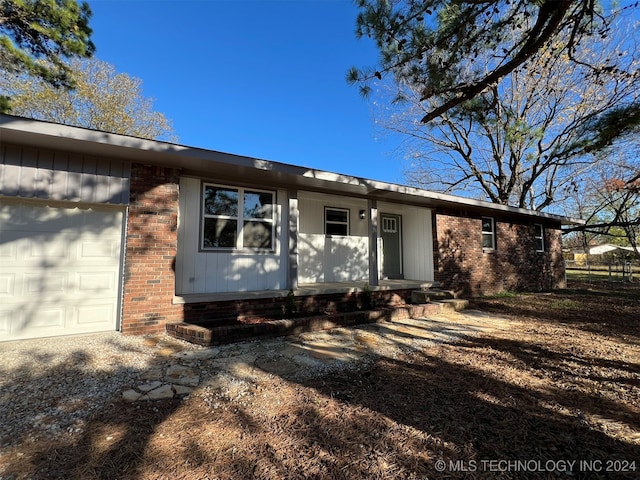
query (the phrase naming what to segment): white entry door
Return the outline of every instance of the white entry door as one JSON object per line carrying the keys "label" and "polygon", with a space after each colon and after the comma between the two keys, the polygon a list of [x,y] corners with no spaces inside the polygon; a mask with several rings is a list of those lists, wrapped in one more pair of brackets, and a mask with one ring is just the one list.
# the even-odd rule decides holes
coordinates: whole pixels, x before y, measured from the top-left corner
{"label": "white entry door", "polygon": [[0,341],[116,330],[117,326],[121,285],[122,246],[124,209],[117,207],[68,205],[0,199]]}

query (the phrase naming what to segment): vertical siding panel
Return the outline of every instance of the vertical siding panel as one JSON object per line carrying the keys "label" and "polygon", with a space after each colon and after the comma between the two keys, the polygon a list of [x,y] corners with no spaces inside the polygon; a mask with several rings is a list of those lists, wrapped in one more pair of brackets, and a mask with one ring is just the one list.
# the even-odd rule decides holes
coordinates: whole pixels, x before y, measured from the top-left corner
{"label": "vertical siding panel", "polygon": [[423,248],[424,254],[426,258],[426,266],[427,270],[425,273],[425,280],[434,281],[434,266],[433,262],[434,258],[433,253],[433,247],[434,243],[433,241],[432,220],[433,210],[425,210],[425,244]]}
{"label": "vertical siding panel", "polygon": [[38,157],[38,169],[35,187],[35,196],[39,198],[50,198],[51,196],[53,180],[53,153],[49,151],[40,151]]}
{"label": "vertical siding panel", "polygon": [[20,185],[20,173],[22,150],[16,147],[8,146],[5,150],[5,155],[2,176],[2,185],[0,185],[0,193],[9,196],[15,196],[18,194]]}
{"label": "vertical siding panel", "polygon": [[55,152],[53,160],[52,185],[51,198],[55,200],[66,200],[67,185],[68,155],[60,152]]}
{"label": "vertical siding panel", "polygon": [[83,158],[76,155],[70,155],[69,160],[68,171],[67,188],[66,199],[72,201],[81,201],[82,199],[81,195],[82,191],[82,180]]}
{"label": "vertical siding panel", "polygon": [[218,283],[216,273],[218,269],[218,255],[199,254],[199,261],[195,263],[194,274],[195,279],[194,283],[195,291],[199,293],[216,292],[218,288]]}
{"label": "vertical siding panel", "polygon": [[129,202],[130,183],[131,173],[131,162],[123,162],[122,165],[121,175],[119,184],[120,192],[118,197],[119,201],[114,200],[111,202],[115,203],[128,204]]}
{"label": "vertical siding panel", "polygon": [[18,195],[27,198],[34,196],[34,191],[37,175],[37,151],[30,149],[23,149],[22,153],[19,185],[18,188]]}
{"label": "vertical siding panel", "polygon": [[110,162],[103,159],[101,159],[96,161],[96,182],[94,196],[96,202],[105,203],[109,203],[111,200],[109,193],[110,181]]}
{"label": "vertical siding panel", "polygon": [[95,202],[97,182],[97,178],[96,174],[97,168],[97,162],[95,158],[88,157],[84,157],[82,163],[81,174],[80,197],[82,202]]}
{"label": "vertical siding panel", "polygon": [[181,182],[181,193],[180,197],[184,203],[184,210],[181,209],[181,228],[184,233],[183,237],[179,237],[178,245],[182,254],[183,262],[182,288],[185,293],[193,293],[197,291],[197,284],[196,265],[207,260],[198,252],[199,244],[199,182],[192,179],[183,179]]}
{"label": "vertical siding panel", "polygon": [[109,203],[121,203],[125,204],[129,202],[129,181],[131,168],[129,162],[111,162],[109,180]]}

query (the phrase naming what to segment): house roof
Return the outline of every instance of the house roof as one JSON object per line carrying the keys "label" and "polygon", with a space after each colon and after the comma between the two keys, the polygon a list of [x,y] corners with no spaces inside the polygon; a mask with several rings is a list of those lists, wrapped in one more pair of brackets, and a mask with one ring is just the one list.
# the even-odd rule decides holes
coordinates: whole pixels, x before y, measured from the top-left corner
{"label": "house roof", "polygon": [[236,181],[240,178],[246,183],[268,184],[282,188],[299,189],[374,199],[382,201],[405,203],[433,208],[449,208],[488,215],[506,215],[550,220],[566,225],[584,224],[582,220],[541,212],[506,206],[478,200],[434,192],[418,188],[373,180],[272,161],[182,145],[115,134],[2,114],[0,118],[0,142],[30,146],[51,150],[58,150],[98,157],[127,160],[140,163],[179,168],[186,174],[215,177],[219,181]]}
{"label": "house roof", "polygon": [[589,248],[589,254],[593,255],[597,255],[607,253],[613,251],[620,250],[627,251],[635,253],[635,251],[632,247],[620,246],[612,244],[603,244],[601,245],[593,246]]}

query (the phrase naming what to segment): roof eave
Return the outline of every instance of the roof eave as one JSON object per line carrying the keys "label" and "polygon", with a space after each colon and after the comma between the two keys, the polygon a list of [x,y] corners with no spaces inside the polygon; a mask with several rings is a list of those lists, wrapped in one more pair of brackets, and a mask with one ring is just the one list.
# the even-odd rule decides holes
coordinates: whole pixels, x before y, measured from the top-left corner
{"label": "roof eave", "polygon": [[581,225],[584,221],[557,215],[512,207],[405,186],[261,159],[159,141],[145,139],[7,115],[0,115],[0,138],[2,142],[33,146],[50,150],[59,150],[100,157],[123,159],[133,162],[178,168],[204,176],[208,174],[216,178],[230,180],[242,178],[246,181],[277,184],[279,188],[301,188],[338,194],[347,194],[384,201],[412,203],[433,208],[454,208],[544,219],[566,225]]}

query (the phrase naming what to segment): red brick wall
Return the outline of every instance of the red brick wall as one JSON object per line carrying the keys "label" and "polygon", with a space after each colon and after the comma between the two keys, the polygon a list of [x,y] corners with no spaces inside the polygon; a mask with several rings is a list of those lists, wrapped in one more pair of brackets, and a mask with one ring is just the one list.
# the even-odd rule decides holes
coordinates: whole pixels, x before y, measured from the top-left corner
{"label": "red brick wall", "polygon": [[122,328],[123,333],[132,334],[140,334],[162,332],[167,322],[182,321],[183,315],[183,305],[172,305],[175,288],[174,272],[177,249],[178,187],[179,178],[176,170],[168,168],[132,164],[130,197],[126,243]]}
{"label": "red brick wall", "polygon": [[452,212],[436,212],[434,239],[434,258],[435,280],[441,282],[445,288],[453,289],[464,295],[471,296],[484,295],[513,290],[546,290],[565,287],[564,266],[561,249],[561,233],[557,224],[544,224],[544,252],[536,252],[534,233],[534,220],[530,223],[495,217],[496,227],[496,249],[492,251],[482,251],[481,216],[462,216]]}

